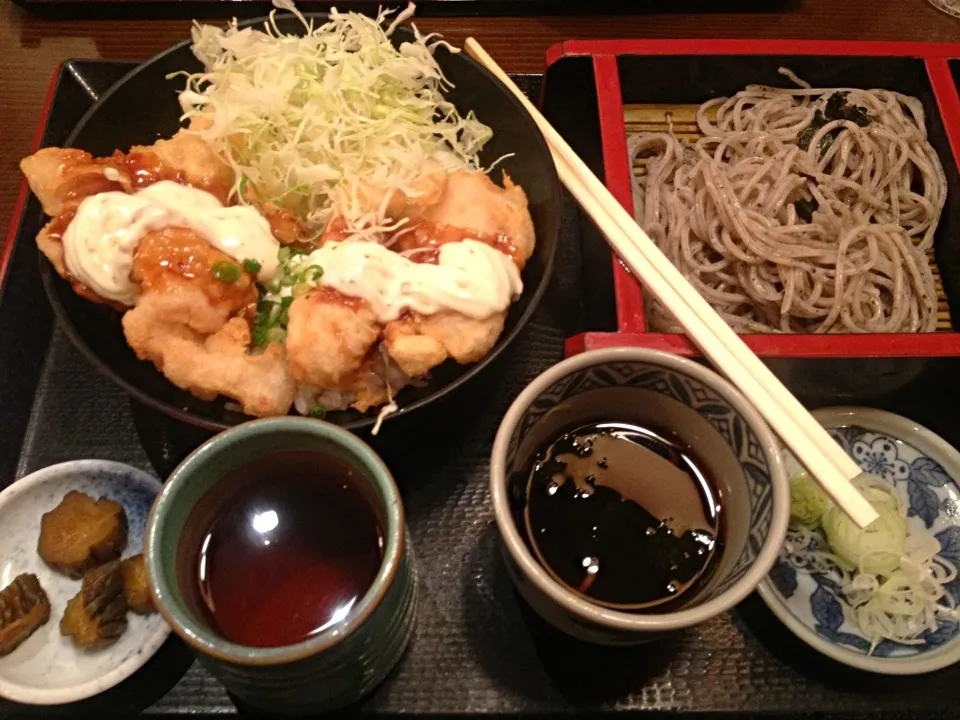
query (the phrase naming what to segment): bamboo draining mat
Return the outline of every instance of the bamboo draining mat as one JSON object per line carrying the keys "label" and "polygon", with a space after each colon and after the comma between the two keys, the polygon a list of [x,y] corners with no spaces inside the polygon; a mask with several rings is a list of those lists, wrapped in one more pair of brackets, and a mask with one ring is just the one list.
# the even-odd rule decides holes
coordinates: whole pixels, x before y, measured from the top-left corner
{"label": "bamboo draining mat", "polygon": [[[641,105],[624,105],[625,128],[628,136],[640,132],[667,132],[672,122],[672,131],[682,140],[695,141],[702,136],[696,121],[697,105],[645,104]],[[936,331],[953,332],[950,316],[949,306],[932,249],[927,253],[934,278],[938,304]],[[646,171],[647,158],[639,158],[634,162],[632,170],[636,177],[642,177]],[[707,115],[712,122],[716,117],[716,108],[711,108]]]}

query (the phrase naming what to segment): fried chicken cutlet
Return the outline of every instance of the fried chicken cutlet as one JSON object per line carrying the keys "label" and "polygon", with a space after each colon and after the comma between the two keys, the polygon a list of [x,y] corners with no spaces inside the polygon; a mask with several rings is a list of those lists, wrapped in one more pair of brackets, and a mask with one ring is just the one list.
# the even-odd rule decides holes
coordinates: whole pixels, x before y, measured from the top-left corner
{"label": "fried chicken cutlet", "polygon": [[[46,149],[23,161],[22,168],[45,210],[54,217],[37,238],[39,247],[78,293],[96,301],[108,301],[125,312],[122,324],[126,339],[139,358],[152,362],[171,382],[205,400],[224,395],[238,401],[246,413],[256,416],[283,415],[305,393],[324,398],[330,410],[351,406],[361,411],[387,403],[402,386],[449,359],[462,363],[476,362],[492,350],[503,329],[506,313],[503,304],[477,317],[440,306],[421,313],[413,307],[393,317],[382,317],[356,289],[323,281],[284,301],[283,331],[264,347],[255,345],[252,325],[265,290],[257,287],[258,271],[215,247],[196,228],[174,225],[149,230],[139,237],[125,281],[135,289],[121,301],[101,296],[71,274],[63,250],[63,233],[84,197],[107,192],[134,193],[164,180],[199,188],[223,200],[233,182],[232,172],[198,136],[182,131],[171,139],[99,160],[77,150]],[[502,188],[481,172],[460,171],[427,173],[421,187],[408,194],[371,192],[364,200],[388,208],[400,230],[382,242],[414,264],[438,264],[442,246],[467,240],[485,244],[512,259],[521,269],[533,251],[534,236],[525,193],[505,175]],[[266,201],[258,207],[277,243],[303,247],[304,226],[288,212]],[[334,219],[318,244],[356,242]],[[232,271],[227,282],[216,270],[224,266]]]}

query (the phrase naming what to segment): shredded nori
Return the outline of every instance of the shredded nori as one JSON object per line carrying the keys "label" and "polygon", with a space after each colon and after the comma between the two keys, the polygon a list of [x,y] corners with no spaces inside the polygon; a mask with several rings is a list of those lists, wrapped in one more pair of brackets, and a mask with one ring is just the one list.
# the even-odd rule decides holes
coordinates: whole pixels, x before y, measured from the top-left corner
{"label": "shredded nori", "polygon": [[813,214],[819,207],[818,202],[814,199],[802,199],[794,202],[794,204],[798,217],[808,223],[812,222]]}
{"label": "shredded nori", "polygon": [[[866,127],[871,123],[868,112],[864,107],[850,104],[846,102],[848,92],[838,92],[832,94],[827,100],[824,110],[816,110],[813,120],[797,137],[797,143],[802,149],[807,150],[812,139],[823,126],[830,122],[837,120],[846,120],[854,123],[861,127]],[[839,128],[825,135],[821,140],[818,147],[821,154],[827,151],[840,133]]]}
{"label": "shredded nori", "polygon": [[865,107],[850,104],[846,102],[848,92],[837,92],[830,96],[827,101],[825,109],[825,114],[828,121],[844,119],[853,122],[861,127],[867,127],[870,123],[869,115]]}

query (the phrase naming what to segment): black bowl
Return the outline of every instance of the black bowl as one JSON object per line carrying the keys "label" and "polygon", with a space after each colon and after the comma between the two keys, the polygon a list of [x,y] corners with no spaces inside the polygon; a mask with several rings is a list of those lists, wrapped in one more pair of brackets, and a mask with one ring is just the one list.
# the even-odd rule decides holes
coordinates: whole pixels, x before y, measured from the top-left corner
{"label": "black bowl", "polygon": [[[494,77],[471,58],[439,47],[435,56],[453,86],[446,95],[463,113],[472,110],[495,131],[481,157],[486,164],[510,152],[515,154],[500,164],[526,190],[536,231],[536,249],[522,275],[526,290],[509,312],[503,333],[494,349],[479,363],[465,366],[449,361],[434,370],[427,386],[405,388],[399,395],[400,415],[411,412],[454,390],[482,370],[514,339],[529,320],[547,287],[559,230],[560,186],[548,148],[539,130],[515,97]],[[226,398],[206,402],[173,385],[149,362],[139,360],[125,341],[118,312],[78,297],[42,256],[41,273],[45,290],[62,328],[81,353],[137,400],[176,419],[217,431],[250,419],[242,413],[228,409]],[[152,144],[156,139],[171,136],[179,127],[180,110],[176,93],[185,83],[182,77],[167,80],[167,75],[185,70],[192,72],[202,70],[187,40],[152,58],[126,75],[87,112],[64,144],[102,157],[137,144]],[[353,429],[367,427],[375,421],[376,414],[349,410],[328,413],[328,421]],[[290,16],[279,19],[281,29],[292,33],[303,27]],[[412,31],[399,27],[394,35],[394,43],[412,39]],[[262,25],[264,18],[242,24]]]}

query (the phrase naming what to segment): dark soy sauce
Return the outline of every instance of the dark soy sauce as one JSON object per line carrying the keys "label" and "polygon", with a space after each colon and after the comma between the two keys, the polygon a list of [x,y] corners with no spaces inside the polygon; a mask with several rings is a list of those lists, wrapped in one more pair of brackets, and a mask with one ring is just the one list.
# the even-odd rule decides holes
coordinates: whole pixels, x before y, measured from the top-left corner
{"label": "dark soy sauce", "polygon": [[666,610],[665,604],[688,603],[709,578],[720,553],[721,508],[719,495],[688,451],[673,440],[644,427],[612,422],[588,425],[566,433],[539,451],[525,477],[521,506],[514,513],[529,547],[547,571],[556,579],[593,602],[629,611]]}
{"label": "dark soy sauce", "polygon": [[343,620],[372,584],[381,564],[383,548],[382,531],[375,510],[357,486],[358,471],[344,460],[325,453],[310,451],[286,451],[252,461],[213,489],[212,493],[227,487],[238,488],[217,511],[202,538],[196,562],[196,576],[205,613],[215,630],[231,641],[247,646],[274,647],[298,643]]}

